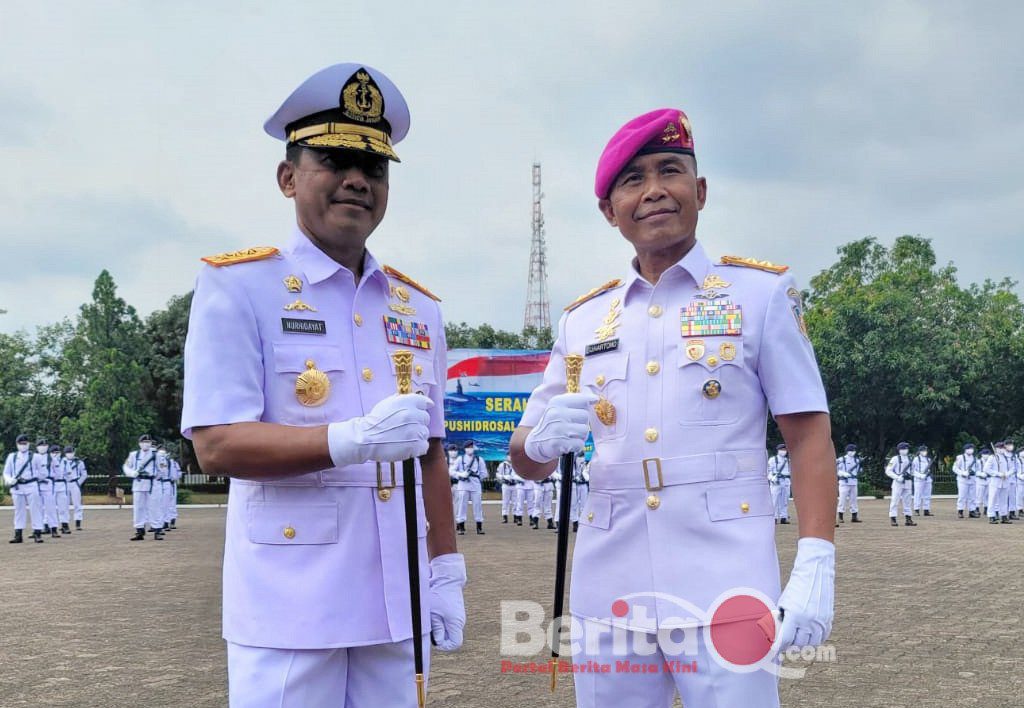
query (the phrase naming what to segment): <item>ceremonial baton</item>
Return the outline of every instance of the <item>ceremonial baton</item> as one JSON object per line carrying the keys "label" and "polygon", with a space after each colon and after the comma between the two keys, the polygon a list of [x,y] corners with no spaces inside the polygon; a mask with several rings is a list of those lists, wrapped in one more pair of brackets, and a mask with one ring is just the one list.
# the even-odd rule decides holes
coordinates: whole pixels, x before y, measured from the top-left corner
{"label": "ceremonial baton", "polygon": [[[568,531],[573,478],[575,467],[575,453],[562,454],[560,459],[561,479],[561,489],[559,499],[558,521],[556,555],[556,568],[552,626],[558,621],[558,633],[553,632],[550,664],[552,693],[556,689],[560,639],[562,626],[563,601],[564,597],[568,546]],[[578,393],[580,377],[584,356],[577,354],[570,354],[565,357],[566,393]]]}
{"label": "ceremonial baton", "polygon": [[[412,458],[402,461],[403,492],[405,511],[406,540],[414,656],[415,679],[418,707],[425,707],[425,695],[423,661],[422,630],[418,550],[417,513],[415,491],[415,460]],[[412,394],[412,352],[407,350],[399,350],[392,353],[391,357],[394,362],[398,394]],[[378,475],[381,468],[378,461]],[[392,461],[392,473],[395,469]]]}

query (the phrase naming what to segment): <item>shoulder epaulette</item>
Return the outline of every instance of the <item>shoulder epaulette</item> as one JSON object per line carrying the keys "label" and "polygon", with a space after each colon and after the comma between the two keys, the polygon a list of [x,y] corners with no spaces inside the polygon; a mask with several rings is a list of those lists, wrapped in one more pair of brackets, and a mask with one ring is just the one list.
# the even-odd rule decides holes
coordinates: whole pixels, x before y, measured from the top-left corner
{"label": "shoulder epaulette", "polygon": [[620,279],[614,279],[598,287],[593,289],[579,297],[563,309],[568,312],[589,300],[607,291],[621,286],[624,282]]}
{"label": "shoulder epaulette", "polygon": [[401,272],[385,264],[382,269],[386,274],[416,289],[439,303],[441,299],[434,294],[424,286]]}
{"label": "shoulder epaulette", "polygon": [[211,266],[218,267],[227,266],[246,262],[266,259],[279,253],[279,249],[275,247],[264,246],[260,246],[204,257],[200,259]]}
{"label": "shoulder epaulette", "polygon": [[769,261],[735,256],[722,256],[720,260],[720,265],[729,265],[745,267],[756,269],[777,274],[785,273],[789,268],[789,266],[775,264]]}

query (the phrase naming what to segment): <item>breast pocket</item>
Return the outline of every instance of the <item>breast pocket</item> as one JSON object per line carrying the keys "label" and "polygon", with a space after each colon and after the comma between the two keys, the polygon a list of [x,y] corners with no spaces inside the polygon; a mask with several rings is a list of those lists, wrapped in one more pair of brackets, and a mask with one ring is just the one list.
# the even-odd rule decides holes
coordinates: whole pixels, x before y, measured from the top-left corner
{"label": "breast pocket", "polygon": [[412,381],[413,391],[421,393],[429,397],[433,394],[435,388],[438,384],[437,376],[434,367],[433,357],[428,355],[422,355],[414,354],[413,360]]}
{"label": "breast pocket", "polygon": [[627,429],[628,393],[628,352],[613,354],[602,354],[585,359],[581,376],[581,390],[589,391],[599,396],[599,401],[592,407],[591,426],[595,441],[616,439],[625,435]]}
{"label": "breast pocket", "polygon": [[278,390],[276,400],[295,404],[286,406],[280,417],[282,423],[304,425],[326,422],[325,404],[339,397],[343,383],[344,360],[339,349],[335,346],[323,343],[299,343],[288,342],[273,344],[275,386]]}
{"label": "breast pocket", "polygon": [[742,375],[744,363],[742,337],[715,337],[702,340],[685,340],[679,345],[678,360],[677,385],[680,397],[679,421],[684,425],[726,425],[738,420],[744,404]]}

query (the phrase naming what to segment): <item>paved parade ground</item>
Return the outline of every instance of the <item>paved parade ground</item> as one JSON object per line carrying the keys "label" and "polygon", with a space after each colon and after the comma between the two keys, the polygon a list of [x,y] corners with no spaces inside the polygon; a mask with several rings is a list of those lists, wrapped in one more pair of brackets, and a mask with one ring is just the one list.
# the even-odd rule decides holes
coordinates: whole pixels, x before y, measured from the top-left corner
{"label": "paved parade ground", "polygon": [[[0,509],[2,602],[0,609],[0,704],[4,708],[170,706],[226,706],[225,648],[220,637],[220,576],[224,509],[182,509],[179,529],[160,542],[131,543],[131,510],[87,510],[84,531],[42,544],[7,545],[12,512]],[[1024,522],[996,527],[977,519],[956,520],[952,500],[937,500],[934,518],[918,517],[918,528],[889,527],[887,501],[861,501],[862,524],[837,528],[838,553],[835,627],[830,642],[835,648],[836,662],[814,664],[802,680],[782,682],[783,705],[844,707],[1009,706],[1024,703]],[[501,675],[498,648],[500,599],[525,599],[550,604],[555,549],[554,532],[500,524],[499,507],[488,504],[486,535],[460,538],[471,578],[466,590],[468,613],[465,647],[456,655],[434,654],[429,705],[459,707],[573,706],[571,680],[565,676],[552,697],[546,676]],[[777,527],[785,579],[795,551],[796,525]]]}

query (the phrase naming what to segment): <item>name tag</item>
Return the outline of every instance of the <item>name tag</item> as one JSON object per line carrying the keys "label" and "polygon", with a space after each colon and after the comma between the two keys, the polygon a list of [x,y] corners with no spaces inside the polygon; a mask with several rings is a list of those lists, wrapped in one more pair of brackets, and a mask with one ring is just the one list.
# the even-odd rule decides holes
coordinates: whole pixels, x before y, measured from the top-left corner
{"label": "name tag", "polygon": [[585,356],[587,357],[598,354],[617,350],[619,346],[619,339],[617,339],[592,344],[585,346]]}
{"label": "name tag", "polygon": [[325,321],[291,318],[281,318],[283,331],[285,333],[292,333],[322,335],[326,335],[326,326]]}

